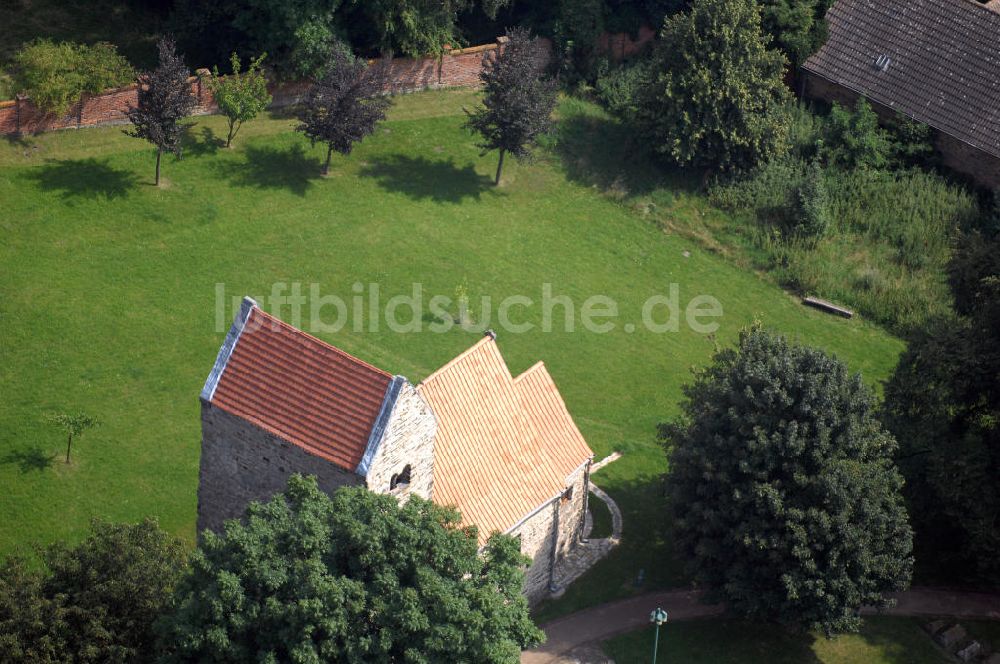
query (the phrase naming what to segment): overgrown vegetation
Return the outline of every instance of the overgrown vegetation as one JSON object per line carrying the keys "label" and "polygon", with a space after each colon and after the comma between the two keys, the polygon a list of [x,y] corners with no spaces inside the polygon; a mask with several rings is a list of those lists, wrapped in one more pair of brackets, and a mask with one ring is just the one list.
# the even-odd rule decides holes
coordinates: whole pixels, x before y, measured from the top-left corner
{"label": "overgrown vegetation", "polygon": [[97,94],[108,88],[117,87],[134,81],[135,71],[111,43],[98,43],[91,46],[69,42],[54,42],[50,40],[37,40],[25,45],[13,58],[13,77],[8,85],[13,91],[25,93],[39,109],[51,114],[63,114],[85,94]]}
{"label": "overgrown vegetation", "polygon": [[927,570],[937,578],[967,582],[978,577],[1000,587],[1000,490],[996,484],[1000,473],[1000,239],[975,233],[968,236],[959,246],[950,264],[949,278],[957,316],[940,319],[914,336],[886,388],[887,421],[902,443],[901,465],[908,479],[907,492]]}
{"label": "overgrown vegetation", "polygon": [[[853,112],[834,106],[828,118],[798,107],[793,114],[791,154],[739,176],[719,182],[710,189],[711,202],[735,214],[744,224],[732,229],[741,242],[751,246],[757,264],[773,273],[783,285],[800,293],[820,295],[856,308],[863,314],[902,333],[919,327],[931,317],[948,314],[951,304],[943,276],[955,239],[979,217],[978,198],[963,185],[952,183],[931,169],[914,167],[932,152],[925,127],[901,120],[888,129],[880,128],[870,107],[861,99]],[[795,230],[802,214],[800,194],[812,178],[814,189],[821,181],[826,197],[826,240],[804,242]]]}

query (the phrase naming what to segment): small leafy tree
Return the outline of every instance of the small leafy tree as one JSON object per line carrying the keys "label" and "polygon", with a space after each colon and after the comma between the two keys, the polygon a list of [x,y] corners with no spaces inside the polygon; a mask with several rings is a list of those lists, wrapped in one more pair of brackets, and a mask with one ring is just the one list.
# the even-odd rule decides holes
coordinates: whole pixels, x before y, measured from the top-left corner
{"label": "small leafy tree", "polygon": [[126,112],[133,127],[126,134],[149,141],[157,148],[155,179],[155,185],[159,185],[161,156],[164,151],[180,154],[182,129],[180,121],[191,113],[196,101],[191,92],[188,80],[188,70],[180,56],[176,54],[173,41],[163,38],[158,43],[159,65],[153,72],[140,75],[138,80],[137,105]]}
{"label": "small leafy tree", "polygon": [[520,160],[530,156],[532,146],[539,135],[548,130],[557,95],[557,82],[543,75],[547,55],[539,42],[525,29],[512,29],[507,32],[507,40],[501,49],[495,50],[485,58],[479,77],[483,85],[483,105],[468,114],[467,126],[481,136],[479,147],[484,151],[500,150],[495,183],[500,183],[505,156],[508,152]]}
{"label": "small leafy tree", "polygon": [[887,166],[892,148],[889,133],[879,126],[878,117],[864,97],[859,97],[853,111],[836,103],[832,106],[825,129],[823,141],[819,151],[821,157],[828,164],[845,170],[858,169],[881,169]]}
{"label": "small leafy tree", "polygon": [[0,662],[64,663],[77,662],[150,662],[155,657],[153,624],[172,603],[174,587],[186,565],[186,555],[182,543],[163,532],[152,519],[136,524],[113,524],[96,520],[87,539],[72,548],[56,543],[41,552],[42,568],[18,557],[10,557],[0,567]]}
{"label": "small leafy tree", "polygon": [[802,184],[795,193],[793,222],[795,232],[801,236],[809,238],[817,238],[823,235],[829,225],[829,197],[822,167],[818,161],[814,160],[807,171]]}
{"label": "small leafy tree", "polygon": [[191,573],[179,590],[177,609],[161,624],[161,640],[168,662],[212,661],[217,662],[518,662],[521,649],[538,643],[542,635],[529,618],[526,600],[521,593],[524,559],[514,538],[496,533],[479,556],[475,529],[460,529],[458,512],[412,496],[401,508],[393,497],[358,488],[342,488],[331,497],[320,491],[314,478],[291,477],[286,490],[265,504],[251,503],[244,520],[227,522],[224,536],[205,531],[200,549],[193,555]]}
{"label": "small leafy tree", "polygon": [[651,140],[654,149],[679,165],[706,166],[724,170],[749,168],[786,152],[789,127],[788,103],[792,96],[782,81],[786,60],[779,51],[768,48],[768,41],[761,29],[760,13],[755,0],[695,0],[691,10],[667,17],[655,50],[649,80],[639,105],[637,118]]}
{"label": "small leafy tree", "polygon": [[857,629],[859,607],[884,603],[885,593],[906,588],[912,571],[911,532],[900,492],[903,482],[891,459],[897,444],[876,419],[874,397],[858,375],[850,376],[844,363],[818,350],[794,345],[757,327],[742,331],[737,348],[721,350],[685,390],[684,417],[660,428],[661,438],[667,443],[670,459],[669,488],[678,544],[696,579],[706,587],[710,598],[725,600],[732,609],[750,616],[832,631]]}
{"label": "small leafy tree", "polygon": [[214,76],[209,86],[221,112],[228,118],[228,129],[226,147],[228,148],[244,122],[253,119],[270,104],[272,98],[267,89],[267,79],[260,66],[267,54],[261,55],[251,61],[246,71],[241,73],[241,62],[235,51],[230,58],[232,73],[224,77],[220,76],[218,68],[214,68]]}
{"label": "small leafy tree", "polygon": [[27,95],[36,106],[47,113],[63,114],[86,93],[97,94],[108,88],[121,86],[134,79],[135,73],[128,61],[110,43],[98,43],[90,46],[68,42],[55,43],[50,40],[39,39],[25,45],[14,57],[14,87]]}
{"label": "small leafy tree", "polygon": [[310,140],[312,144],[325,143],[328,149],[322,173],[328,175],[333,150],[345,155],[350,154],[355,144],[374,132],[379,121],[384,120],[391,101],[384,93],[387,86],[388,67],[385,60],[369,67],[363,60],[353,57],[345,47],[335,47],[331,53],[331,59],[323,76],[310,90],[299,114],[300,125],[295,129],[304,133]]}
{"label": "small leafy tree", "polygon": [[99,421],[83,412],[73,415],[65,413],[56,413],[49,416],[49,420],[64,431],[67,436],[66,464],[70,463],[71,447],[74,439],[79,437],[88,430],[99,425]]}

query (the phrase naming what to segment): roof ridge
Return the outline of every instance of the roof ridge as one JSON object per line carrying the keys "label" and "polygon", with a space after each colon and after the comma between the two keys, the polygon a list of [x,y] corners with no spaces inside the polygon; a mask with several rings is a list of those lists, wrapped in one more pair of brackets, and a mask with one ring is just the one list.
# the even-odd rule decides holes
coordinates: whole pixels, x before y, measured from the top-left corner
{"label": "roof ridge", "polygon": [[545,364],[543,360],[539,360],[539,361],[512,379],[514,383],[518,383],[521,379],[535,372],[540,368],[545,369]]}
{"label": "roof ridge", "polygon": [[978,0],[958,0],[961,2],[966,2],[974,5],[996,16],[1000,19],[1000,13],[993,9],[987,6],[987,3],[981,2]]}
{"label": "roof ridge", "polygon": [[266,318],[277,323],[281,326],[294,334],[294,335],[319,344],[347,359],[370,369],[391,378],[394,375],[385,370],[375,366],[361,359],[334,345],[304,331],[263,310],[259,305],[255,303],[253,309],[257,311]]}
{"label": "roof ridge", "polygon": [[424,385],[437,378],[442,374],[483,346],[492,342],[495,346],[495,340],[492,336],[487,334],[474,344],[453,358],[419,382],[417,386]]}

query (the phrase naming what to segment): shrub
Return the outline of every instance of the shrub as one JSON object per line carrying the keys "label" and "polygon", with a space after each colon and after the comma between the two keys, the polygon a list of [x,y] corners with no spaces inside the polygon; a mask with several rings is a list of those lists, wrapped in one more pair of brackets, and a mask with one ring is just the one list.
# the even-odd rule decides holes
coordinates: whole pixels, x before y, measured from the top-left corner
{"label": "shrub", "polygon": [[745,175],[733,177],[719,182],[709,190],[709,199],[715,205],[731,212],[740,212],[750,214],[762,224],[783,228],[793,225],[789,212],[796,193],[800,190],[804,183],[809,166],[805,161],[793,156],[773,160],[757,168]]}
{"label": "shrub", "polygon": [[820,153],[826,164],[844,169],[854,169],[859,168],[880,169],[888,166],[892,147],[889,134],[879,126],[878,117],[864,98],[860,96],[853,111],[834,103],[830,112]]}
{"label": "shrub", "polygon": [[804,180],[798,189],[794,201],[794,232],[802,237],[817,238],[824,234],[829,224],[829,198],[822,168],[818,161],[813,161],[806,173]]}
{"label": "shrub", "polygon": [[613,114],[624,119],[630,119],[634,117],[637,108],[639,92],[645,84],[648,73],[648,60],[636,60],[627,63],[600,67],[595,86],[598,99],[607,110]]}
{"label": "shrub", "polygon": [[121,86],[135,79],[135,71],[110,43],[100,43],[90,46],[68,42],[56,42],[40,39],[27,44],[14,56],[14,80],[15,88],[27,94],[35,105],[47,113],[58,114],[64,113],[86,93],[97,94],[108,88]]}

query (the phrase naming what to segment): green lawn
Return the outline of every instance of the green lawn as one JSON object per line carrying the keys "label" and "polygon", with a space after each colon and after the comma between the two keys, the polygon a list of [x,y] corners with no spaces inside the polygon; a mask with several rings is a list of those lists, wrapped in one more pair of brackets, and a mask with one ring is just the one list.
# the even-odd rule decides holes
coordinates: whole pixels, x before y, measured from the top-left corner
{"label": "green lawn", "polygon": [[591,493],[588,502],[589,510],[593,520],[593,525],[590,535],[590,539],[598,539],[610,537],[613,533],[613,522],[610,510],[604,502]]}
{"label": "green lawn", "polygon": [[[935,645],[929,636],[922,631],[919,620],[911,617],[868,617],[859,634],[841,635],[831,639],[817,634],[796,634],[777,626],[747,622],[729,618],[668,623],[661,628],[658,664],[684,663],[727,664],[942,664],[954,661]],[[620,664],[651,661],[654,636],[652,627],[607,641],[603,645],[606,653]]]}
{"label": "green lawn", "polygon": [[[674,415],[691,367],[706,363],[716,343],[728,343],[755,317],[803,342],[821,346],[841,356],[873,385],[889,374],[903,343],[861,320],[846,321],[806,309],[770,282],[706,251],[694,240],[671,233],[591,186],[590,173],[610,140],[585,104],[563,103],[561,138],[529,165],[509,164],[502,188],[490,186],[496,155],[481,157],[474,138],[462,130],[462,106],[475,103],[471,93],[454,91],[401,96],[386,126],[347,158],[336,158],[330,178],[319,178],[322,147],[311,148],[283,118],[262,119],[245,127],[232,151],[216,147],[225,123],[218,117],[196,118],[183,160],[164,159],[165,187],[151,187],[153,152],[116,128],[61,132],[0,143],[0,395],[0,508],[0,554],[37,542],[80,538],[92,516],[131,521],[152,514],[170,531],[193,543],[200,430],[198,394],[225,333],[216,326],[216,287],[223,283],[227,296],[268,295],[275,282],[311,284],[347,298],[354,283],[379,283],[383,301],[420,281],[426,298],[464,288],[471,298],[525,294],[538,302],[544,282],[578,302],[595,293],[615,298],[622,313],[614,330],[603,335],[582,330],[499,334],[499,343],[515,374],[543,358],[598,458],[619,449],[625,456],[594,476],[625,512],[624,543],[561,600],[542,609],[543,617],[614,597],[680,583],[684,578],[671,553],[660,480],[666,464],[654,437],[656,423]],[[477,332],[395,334],[382,326],[376,331],[344,330],[322,337],[369,361],[417,381],[475,341]],[[642,302],[677,282],[682,306],[698,293],[716,296],[725,308],[718,333],[624,331],[624,322],[638,322]],[[87,411],[104,422],[74,445],[74,463],[60,462],[63,438],[43,417],[55,410]],[[679,178],[672,204],[678,223],[714,212]],[[536,324],[542,315],[537,305],[523,315]],[[646,582],[637,589],[632,581],[641,568]]]}

